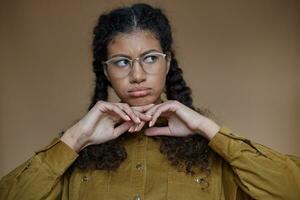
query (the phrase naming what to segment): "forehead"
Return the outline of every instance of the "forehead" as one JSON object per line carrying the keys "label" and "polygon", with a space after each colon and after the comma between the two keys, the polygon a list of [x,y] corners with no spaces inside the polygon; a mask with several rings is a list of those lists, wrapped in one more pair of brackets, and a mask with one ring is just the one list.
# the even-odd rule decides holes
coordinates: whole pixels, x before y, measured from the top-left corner
{"label": "forehead", "polygon": [[110,41],[107,47],[107,52],[109,57],[110,56],[117,54],[124,54],[132,56],[138,56],[144,52],[150,49],[154,49],[158,51],[161,51],[161,46],[159,41],[155,36],[155,34],[149,31],[133,31],[135,32],[127,33],[121,33],[119,34]]}

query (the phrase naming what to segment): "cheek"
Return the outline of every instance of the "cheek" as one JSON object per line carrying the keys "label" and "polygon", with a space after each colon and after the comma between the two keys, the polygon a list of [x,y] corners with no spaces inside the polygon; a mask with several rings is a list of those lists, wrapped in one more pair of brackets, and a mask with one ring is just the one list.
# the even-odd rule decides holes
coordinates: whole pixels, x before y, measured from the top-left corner
{"label": "cheek", "polygon": [[164,88],[165,86],[165,81],[166,77],[162,75],[158,76],[157,76],[153,79],[152,83],[153,83],[152,87],[153,86],[155,93],[159,93],[160,94]]}
{"label": "cheek", "polygon": [[123,97],[125,94],[126,96],[126,94],[128,90],[128,82],[127,82],[123,80],[111,80],[111,83],[113,88],[115,92],[118,96]]}
{"label": "cheek", "polygon": [[149,79],[149,86],[152,87],[153,91],[153,98],[159,98],[164,89],[165,85],[166,77],[163,72],[162,74],[161,72],[161,74],[156,75],[150,78]]}

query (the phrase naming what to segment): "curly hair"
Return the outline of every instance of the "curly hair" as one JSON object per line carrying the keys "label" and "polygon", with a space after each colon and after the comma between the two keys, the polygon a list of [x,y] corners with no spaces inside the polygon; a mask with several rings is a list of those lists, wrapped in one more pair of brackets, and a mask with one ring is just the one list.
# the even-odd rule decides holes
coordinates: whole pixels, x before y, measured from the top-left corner
{"label": "curly hair", "polygon": [[[137,30],[151,31],[159,41],[162,48],[163,52],[169,52],[171,58],[170,65],[170,69],[167,75],[165,86],[166,96],[168,100],[176,100],[203,115],[208,115],[209,111],[202,110],[193,106],[193,100],[191,96],[191,90],[187,85],[183,77],[182,72],[175,57],[175,52],[172,46],[173,40],[171,27],[169,21],[161,8],[156,8],[144,3],[139,3],[126,7],[118,8],[103,14],[99,17],[98,22],[94,29],[93,48],[93,71],[96,76],[94,92],[88,111],[95,105],[97,101],[102,100],[107,101],[108,97],[108,86],[112,87],[111,83],[109,82],[104,73],[104,67],[101,62],[107,59],[107,45],[115,36],[121,33],[130,33]],[[211,151],[208,145],[208,141],[199,134],[195,134],[187,137],[177,137],[155,136],[160,142],[160,152],[165,155],[172,165],[177,166],[184,166],[186,173],[194,174],[193,167],[201,167],[203,170],[207,168],[209,154]],[[117,139],[101,144],[88,146],[80,152],[78,157],[71,167],[77,167],[81,169],[87,169],[91,168],[105,170],[116,170],[127,157],[126,150],[122,143],[130,135],[125,133]]]}

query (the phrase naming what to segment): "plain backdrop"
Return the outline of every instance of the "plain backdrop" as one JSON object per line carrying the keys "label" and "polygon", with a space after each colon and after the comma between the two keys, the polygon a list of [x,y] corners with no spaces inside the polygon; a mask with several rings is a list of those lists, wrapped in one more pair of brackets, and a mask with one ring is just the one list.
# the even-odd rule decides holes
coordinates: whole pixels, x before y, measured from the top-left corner
{"label": "plain backdrop", "polygon": [[[165,0],[163,1],[144,1],[163,8],[170,20],[174,34],[176,54],[188,85],[192,88],[195,106],[209,109],[221,123],[226,125],[240,135],[268,146],[282,153],[300,155],[300,1],[294,0],[205,0],[184,1]],[[36,151],[50,143],[59,132],[71,126],[74,121],[80,118],[86,113],[93,91],[95,77],[92,72],[92,31],[100,14],[113,8],[139,1],[69,0],[44,1],[24,0],[1,0],[0,5],[0,104],[0,178],[30,157]],[[110,101],[117,101],[116,95],[110,90]]]}

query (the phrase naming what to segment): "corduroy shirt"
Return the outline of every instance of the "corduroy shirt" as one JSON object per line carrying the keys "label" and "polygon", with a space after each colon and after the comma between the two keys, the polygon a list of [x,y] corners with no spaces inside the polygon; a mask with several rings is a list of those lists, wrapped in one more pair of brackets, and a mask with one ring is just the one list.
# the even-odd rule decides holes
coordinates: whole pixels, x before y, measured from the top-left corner
{"label": "corduroy shirt", "polygon": [[[232,132],[230,128],[222,126],[218,133],[210,140],[209,147],[214,151],[209,158],[209,174],[199,170],[193,175],[189,175],[171,165],[164,155],[159,152],[159,143],[151,138],[144,135],[142,130],[124,144],[128,154],[127,158],[115,172],[107,172],[103,170],[85,170],[75,169],[70,176],[66,176],[66,171],[79,155],[57,137],[50,145],[38,151],[28,160],[2,178],[0,184],[0,200],[54,199],[69,200],[197,200],[245,200],[249,199],[266,200],[300,200],[300,159],[295,156],[282,154],[260,144],[251,141]],[[158,119],[157,123],[163,124],[164,122]]]}

